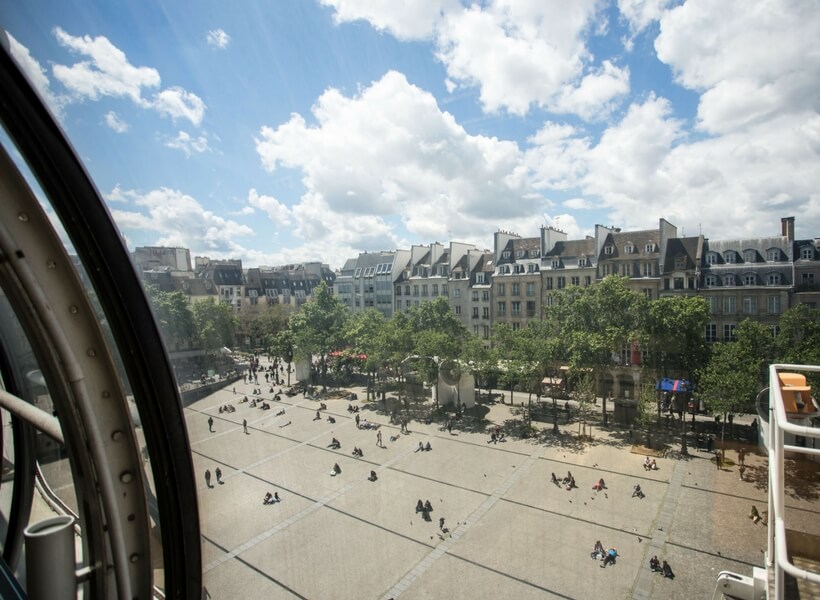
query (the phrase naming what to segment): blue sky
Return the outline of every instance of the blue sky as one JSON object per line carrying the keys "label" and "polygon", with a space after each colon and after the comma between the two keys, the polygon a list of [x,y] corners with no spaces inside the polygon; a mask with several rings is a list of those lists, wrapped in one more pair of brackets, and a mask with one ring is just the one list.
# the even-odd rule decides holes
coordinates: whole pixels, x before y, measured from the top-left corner
{"label": "blue sky", "polygon": [[216,2],[73,2],[32,0],[0,6],[0,19],[11,37],[11,51],[45,96],[91,173],[129,245],[179,245],[213,258],[241,258],[247,267],[320,259],[336,268],[357,252],[402,248],[418,243],[464,241],[488,248],[497,228],[535,237],[541,225],[557,226],[574,239],[592,233],[596,222],[631,229],[654,228],[662,216],[679,227],[679,233],[721,239],[778,235],[782,216],[795,216],[798,237],[820,237],[820,13],[813,2],[782,0],[746,1],[586,0],[488,0],[470,5],[454,0],[297,0]]}

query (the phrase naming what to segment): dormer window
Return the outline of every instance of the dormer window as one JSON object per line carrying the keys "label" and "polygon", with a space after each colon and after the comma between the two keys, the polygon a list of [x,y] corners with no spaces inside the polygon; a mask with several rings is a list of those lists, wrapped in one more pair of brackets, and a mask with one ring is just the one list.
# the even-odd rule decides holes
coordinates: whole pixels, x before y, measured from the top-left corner
{"label": "dormer window", "polygon": [[553,260],[551,264],[551,268],[556,269],[560,268],[560,260]]}
{"label": "dormer window", "polygon": [[673,267],[677,270],[684,270],[686,265],[686,257],[684,256],[678,256],[676,257],[675,258],[675,267]]}
{"label": "dormer window", "polygon": [[781,261],[781,254],[780,249],[776,248],[772,248],[767,251],[767,261],[772,262]]}
{"label": "dormer window", "polygon": [[717,277],[713,275],[707,275],[704,279],[704,283],[705,287],[715,287],[717,284]]}
{"label": "dormer window", "polygon": [[744,262],[748,263],[752,263],[757,262],[757,254],[755,250],[745,250],[744,253]]}
{"label": "dormer window", "polygon": [[604,253],[607,255],[611,255],[614,254],[614,247],[611,245],[606,245],[604,249]]}
{"label": "dormer window", "polygon": [[724,262],[728,264],[735,264],[737,261],[737,254],[733,251],[726,251],[724,254]]}
{"label": "dormer window", "polygon": [[781,273],[770,273],[767,277],[767,285],[774,286],[781,285]]}
{"label": "dormer window", "polygon": [[655,252],[655,246],[654,242],[650,242],[645,245],[645,251],[646,253],[650,253]]}
{"label": "dormer window", "polygon": [[509,251],[505,251],[502,253],[502,257],[506,259],[509,259],[511,256],[511,252]]}
{"label": "dormer window", "polygon": [[728,274],[724,276],[723,280],[724,286],[735,286],[736,284],[736,278],[734,274]]}
{"label": "dormer window", "polygon": [[634,245],[630,242],[625,245],[624,249],[624,253],[626,254],[630,254],[634,253],[635,249]]}
{"label": "dormer window", "polygon": [[362,270],[362,268],[356,268],[355,272],[354,273],[354,278],[356,278],[360,277]]}
{"label": "dormer window", "polygon": [[800,251],[800,258],[804,260],[813,260],[815,255],[814,249],[810,246],[803,246]]}
{"label": "dormer window", "polygon": [[537,264],[532,263],[528,265],[528,272],[532,273],[537,272],[538,272],[539,268]]}
{"label": "dormer window", "polygon": [[706,263],[709,265],[714,265],[719,263],[718,254],[714,252],[708,252],[706,255]]}
{"label": "dormer window", "polygon": [[536,258],[540,256],[540,250],[536,249],[534,249],[530,251],[530,258]]}
{"label": "dormer window", "polygon": [[524,258],[525,254],[525,251],[523,250],[518,250],[516,253],[516,258]]}
{"label": "dormer window", "polygon": [[477,273],[476,276],[476,283],[479,284],[484,284],[485,280],[484,273]]}
{"label": "dormer window", "polygon": [[748,274],[744,275],[744,285],[747,286],[753,286],[757,284],[757,277],[753,274]]}
{"label": "dormer window", "polygon": [[588,266],[587,262],[587,258],[583,256],[581,256],[578,260],[578,266],[580,267],[584,267]]}

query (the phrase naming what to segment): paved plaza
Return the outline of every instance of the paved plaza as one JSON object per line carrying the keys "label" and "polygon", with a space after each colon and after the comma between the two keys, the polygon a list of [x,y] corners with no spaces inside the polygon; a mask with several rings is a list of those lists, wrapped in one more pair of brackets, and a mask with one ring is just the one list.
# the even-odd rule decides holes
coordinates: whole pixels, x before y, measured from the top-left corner
{"label": "paved plaza", "polygon": [[[379,424],[384,447],[377,446],[377,431],[357,428],[346,399],[326,398],[321,420],[314,420],[320,402],[297,395],[275,403],[262,377],[259,382],[270,411],[237,402],[257,386],[240,382],[188,406],[186,414],[195,467],[200,477],[199,502],[202,521],[204,583],[211,598],[405,599],[558,598],[711,598],[718,573],[726,569],[751,576],[753,566],[762,566],[767,528],[746,518],[752,505],[766,510],[765,457],[758,453],[747,455],[745,481],[740,481],[732,448],[725,469],[718,471],[711,455],[691,448],[691,458],[677,458],[678,442],[657,458],[658,471],[645,471],[641,455],[624,430],[594,428],[592,441],[579,443],[577,422],[561,425],[561,434],[553,434],[551,425],[539,423],[546,432],[529,440],[510,434],[504,442],[491,445],[486,429],[490,423],[509,428],[521,409],[505,404],[482,405],[483,421],[467,416],[448,433],[442,422],[409,422],[409,435],[390,423],[382,402],[365,402],[358,387],[360,419]],[[787,499],[790,515],[807,531],[820,535],[817,488],[795,490]],[[596,540],[619,551],[616,564],[605,568],[589,557]],[[672,581],[648,570],[651,555],[667,560],[677,576]],[[570,470],[578,487],[569,491],[550,483],[551,472],[562,478]],[[414,511],[418,499],[431,501],[433,509],[428,522]],[[222,482],[206,486],[204,472],[221,468]],[[266,505],[261,503],[266,492],[278,492],[282,502]],[[640,484],[646,498],[632,498],[633,485]],[[601,477],[608,488],[597,493],[591,487]],[[416,452],[419,442],[431,443],[432,451]],[[237,407],[234,413],[218,413],[225,403]],[[335,436],[342,444],[338,451],[328,447]],[[354,446],[362,448],[362,458],[352,456]],[[334,462],[342,471],[331,477]],[[527,397],[516,393],[516,404]]]}

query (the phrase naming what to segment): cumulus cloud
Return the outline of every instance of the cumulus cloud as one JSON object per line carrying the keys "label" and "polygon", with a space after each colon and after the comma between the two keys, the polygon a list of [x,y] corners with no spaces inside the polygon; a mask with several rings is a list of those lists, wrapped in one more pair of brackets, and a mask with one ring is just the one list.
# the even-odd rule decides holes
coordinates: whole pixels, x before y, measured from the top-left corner
{"label": "cumulus cloud", "polygon": [[222,49],[227,48],[230,42],[230,37],[222,28],[208,31],[206,38],[208,44],[214,47]]}
{"label": "cumulus cloud", "polygon": [[125,54],[105,37],[73,36],[58,27],[53,30],[57,41],[64,47],[84,59],[70,66],[54,63],[52,70],[54,77],[66,87],[73,101],[98,100],[103,97],[126,98],[142,108],[152,109],[165,116],[187,119],[196,126],[200,126],[205,110],[205,104],[198,96],[179,87],[170,87],[146,97],[145,93],[160,87],[161,79],[158,71],[151,67],[136,67],[129,62]]}
{"label": "cumulus cloud", "polygon": [[820,29],[820,14],[815,5],[797,0],[748,4],[737,0],[716,3],[694,0],[668,11],[660,20],[661,31],[655,43],[658,58],[670,66],[680,84],[701,94],[698,110],[698,127],[712,134],[727,133],[755,125],[785,112],[796,114],[808,111],[816,113],[820,106],[820,53],[805,50],[816,46],[817,33]]}
{"label": "cumulus cloud", "polygon": [[[577,114],[585,118],[598,118],[608,113],[629,89],[629,71],[610,63],[596,65],[586,45],[586,36],[602,33],[606,27],[598,0],[578,0],[569,3],[558,0],[523,1],[517,0],[496,0],[464,6],[458,1],[425,1],[419,10],[417,2],[365,2],[361,0],[322,0],[325,4],[333,7],[336,22],[364,19],[377,29],[387,31],[401,39],[434,39],[437,55],[447,70],[446,86],[451,93],[456,85],[479,88],[480,100],[486,112],[504,111],[523,116],[535,106],[556,112]],[[408,15],[401,7],[413,9]]]}
{"label": "cumulus cloud", "polygon": [[6,33],[9,41],[10,53],[44,101],[54,114],[61,117],[66,98],[56,95],[50,87],[50,83],[45,70],[41,65],[31,54],[29,49],[16,40],[10,33]]}
{"label": "cumulus cloud", "polygon": [[107,197],[119,197],[132,206],[133,210],[113,208],[112,215],[120,228],[153,232],[157,235],[155,245],[188,247],[195,253],[209,253],[213,256],[232,256],[241,255],[245,250],[241,243],[244,239],[254,235],[251,228],[219,216],[207,210],[194,198],[180,191],[162,187],[145,193],[115,188]]}
{"label": "cumulus cloud", "polygon": [[618,0],[617,4],[622,17],[626,20],[633,35],[634,36],[642,31],[651,23],[660,19],[668,8],[673,3],[672,0]]}
{"label": "cumulus cloud", "polygon": [[204,135],[193,137],[185,131],[179,131],[177,137],[166,141],[164,146],[182,151],[188,158],[193,153],[202,153],[210,150],[207,137]]}
{"label": "cumulus cloud", "polygon": [[254,213],[253,209],[259,209],[266,213],[273,223],[284,226],[290,225],[291,221],[291,212],[289,208],[272,196],[259,195],[256,190],[252,188],[248,194],[248,208]]}
{"label": "cumulus cloud", "polygon": [[502,219],[512,219],[541,212],[543,199],[531,192],[521,149],[513,142],[467,134],[448,112],[443,112],[430,94],[410,84],[402,74],[391,71],[352,98],[330,88],[321,96],[313,107],[314,126],[298,113],[276,128],[262,126],[255,144],[263,167],[271,172],[282,166],[301,171],[306,194],[292,212],[306,235],[321,236],[344,220],[348,229],[351,222],[367,224],[366,230],[385,231],[391,219],[399,219],[410,232],[444,239],[447,232],[475,231],[476,226],[490,233]]}
{"label": "cumulus cloud", "polygon": [[110,110],[104,117],[106,125],[116,132],[119,133],[124,133],[129,130],[129,125],[118,116],[116,112]]}

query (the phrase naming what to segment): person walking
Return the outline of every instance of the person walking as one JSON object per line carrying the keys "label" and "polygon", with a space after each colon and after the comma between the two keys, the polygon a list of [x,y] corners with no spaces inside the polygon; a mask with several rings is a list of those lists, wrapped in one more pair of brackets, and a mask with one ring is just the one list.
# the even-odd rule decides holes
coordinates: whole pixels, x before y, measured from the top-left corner
{"label": "person walking", "polygon": [[248,434],[247,420],[245,419],[243,419],[243,429],[245,434]]}
{"label": "person walking", "polygon": [[213,432],[213,423],[214,421],[212,416],[209,416],[208,421],[209,431],[212,432]]}
{"label": "person walking", "polygon": [[715,452],[715,458],[716,466],[718,470],[722,470],[722,463],[723,459],[722,452],[719,448]]}
{"label": "person walking", "polygon": [[382,447],[382,435],[381,431],[378,431],[377,434],[377,445],[378,447]]}
{"label": "person walking", "polygon": [[738,452],[738,464],[741,465],[745,465],[745,457],[746,453],[745,448],[741,448]]}
{"label": "person walking", "polygon": [[355,415],[355,419],[356,427],[359,428],[360,422],[360,417],[358,413]]}
{"label": "person walking", "polygon": [[224,483],[223,482],[221,478],[222,474],[221,470],[218,466],[215,470],[216,481],[220,484]]}
{"label": "person walking", "polygon": [[206,484],[208,488],[212,487],[211,484],[211,473],[209,469],[206,469],[205,474],[205,478]]}

